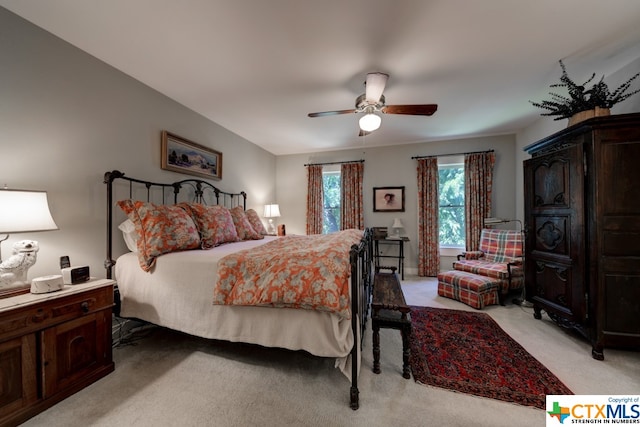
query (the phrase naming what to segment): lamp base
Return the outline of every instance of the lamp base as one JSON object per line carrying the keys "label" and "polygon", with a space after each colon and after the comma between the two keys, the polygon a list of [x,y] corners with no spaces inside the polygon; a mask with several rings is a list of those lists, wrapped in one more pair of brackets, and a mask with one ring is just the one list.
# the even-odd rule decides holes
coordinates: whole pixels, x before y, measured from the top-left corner
{"label": "lamp base", "polygon": [[19,288],[23,286],[29,286],[27,279],[27,273],[29,268],[35,264],[37,257],[37,253],[39,249],[38,242],[31,240],[22,240],[13,244],[13,255],[8,258],[4,261],[0,263],[0,290],[11,288]]}
{"label": "lamp base", "polygon": [[273,219],[270,218],[268,221],[268,234],[276,235],[276,230],[275,225]]}

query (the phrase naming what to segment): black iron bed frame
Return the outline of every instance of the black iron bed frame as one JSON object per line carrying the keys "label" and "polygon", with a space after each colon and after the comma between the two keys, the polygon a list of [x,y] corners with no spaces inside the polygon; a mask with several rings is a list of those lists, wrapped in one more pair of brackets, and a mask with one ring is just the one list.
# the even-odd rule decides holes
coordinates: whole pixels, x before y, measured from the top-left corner
{"label": "black iron bed frame", "polygon": [[[246,211],[246,202],[247,196],[245,192],[233,193],[222,191],[208,182],[198,179],[187,179],[168,184],[152,182],[129,177],[117,170],[104,173],[104,182],[107,186],[106,258],[104,263],[107,278],[111,279],[116,262],[113,257],[114,234],[119,234],[117,227],[114,231],[114,193],[118,185],[128,186],[128,198],[161,204],[174,203],[181,201],[187,201],[206,204],[216,204],[231,207],[241,205]],[[370,308],[372,290],[373,256],[372,233],[370,229],[365,229],[363,237],[358,245],[352,245],[350,252],[351,280],[351,322],[354,338],[354,343],[351,353],[351,366],[350,407],[354,410],[359,409],[358,370],[358,363]]]}

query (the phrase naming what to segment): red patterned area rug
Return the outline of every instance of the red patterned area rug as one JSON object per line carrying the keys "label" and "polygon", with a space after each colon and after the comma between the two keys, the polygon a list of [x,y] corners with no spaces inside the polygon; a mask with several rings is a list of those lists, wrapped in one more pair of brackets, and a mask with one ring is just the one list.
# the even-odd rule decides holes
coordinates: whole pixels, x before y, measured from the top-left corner
{"label": "red patterned area rug", "polygon": [[573,394],[560,380],[505,332],[499,326],[487,313],[413,306],[411,314],[412,323],[411,356],[411,365],[414,377],[417,382],[456,391],[538,408],[545,409],[545,394],[560,395]]}

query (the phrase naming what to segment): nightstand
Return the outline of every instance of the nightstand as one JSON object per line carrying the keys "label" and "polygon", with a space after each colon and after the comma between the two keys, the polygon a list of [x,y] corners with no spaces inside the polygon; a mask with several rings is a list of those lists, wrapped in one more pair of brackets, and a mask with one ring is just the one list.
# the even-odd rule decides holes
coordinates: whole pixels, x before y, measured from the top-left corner
{"label": "nightstand", "polygon": [[0,300],[0,425],[13,425],[21,423],[110,373],[114,370],[111,341],[111,322],[115,281],[107,279],[94,279],[83,284],[67,285],[60,291],[43,294],[24,294]]}

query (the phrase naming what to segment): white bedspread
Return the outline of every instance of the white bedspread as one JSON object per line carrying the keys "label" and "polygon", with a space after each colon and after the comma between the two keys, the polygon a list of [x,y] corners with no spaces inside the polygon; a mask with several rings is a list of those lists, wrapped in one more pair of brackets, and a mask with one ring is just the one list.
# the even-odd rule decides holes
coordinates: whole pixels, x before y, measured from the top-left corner
{"label": "white bedspread", "polygon": [[350,320],[345,320],[332,313],[299,309],[262,307],[213,305],[213,290],[216,278],[217,261],[229,253],[263,244],[278,237],[267,237],[263,240],[253,240],[223,245],[209,250],[195,250],[166,254],[159,257],[152,272],[146,273],[140,268],[136,254],[128,253],[118,257],[115,269],[116,278],[122,301],[121,316],[141,319],[157,325],[205,338],[257,344],[269,347],[277,347],[295,350],[305,350],[317,356],[337,358],[336,365],[347,377],[351,377],[349,357],[354,341]]}

